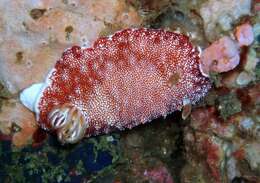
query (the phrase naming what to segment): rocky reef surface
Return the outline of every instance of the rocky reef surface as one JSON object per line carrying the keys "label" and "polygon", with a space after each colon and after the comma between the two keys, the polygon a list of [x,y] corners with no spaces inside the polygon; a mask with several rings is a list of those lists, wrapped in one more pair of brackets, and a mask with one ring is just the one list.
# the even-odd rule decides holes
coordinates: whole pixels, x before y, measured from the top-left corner
{"label": "rocky reef surface", "polygon": [[[121,183],[125,182],[178,183],[260,183],[260,65],[259,60],[260,46],[260,2],[256,0],[160,0],[85,0],[40,0],[14,1],[1,0],[0,5],[1,14],[0,19],[0,162],[0,182],[102,182]],[[191,41],[202,51],[201,56],[202,71],[210,78],[213,87],[205,98],[196,105],[192,106],[192,111],[185,115],[185,120],[181,112],[175,112],[165,118],[159,118],[150,123],[135,128],[131,130],[85,139],[78,144],[65,146],[60,145],[53,136],[38,128],[34,114],[23,107],[18,98],[19,92],[30,85],[42,80],[65,49],[73,45],[90,46],[98,37],[109,35],[119,30],[138,27],[159,28],[183,33],[190,37]]]}

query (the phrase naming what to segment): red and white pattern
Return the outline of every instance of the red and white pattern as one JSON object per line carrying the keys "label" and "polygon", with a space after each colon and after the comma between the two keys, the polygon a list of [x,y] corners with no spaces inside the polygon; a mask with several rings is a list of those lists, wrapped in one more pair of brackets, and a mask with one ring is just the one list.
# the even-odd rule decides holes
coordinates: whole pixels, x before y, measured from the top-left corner
{"label": "red and white pattern", "polygon": [[199,72],[199,59],[198,52],[189,41],[188,37],[184,35],[162,30],[146,29],[141,29],[128,29],[118,32],[111,36],[100,38],[95,42],[92,48],[83,48],[75,46],[67,50],[63,53],[62,58],[58,60],[52,72],[47,79],[45,87],[38,101],[37,106],[39,113],[38,119],[41,126],[46,129],[51,129],[51,126],[47,119],[50,112],[56,106],[67,104],[74,106],[80,110],[89,126],[86,130],[86,136],[96,135],[102,133],[107,133],[115,129],[131,128],[138,125],[149,121],[160,116],[165,116],[169,113],[182,108],[184,99],[189,99],[193,104],[206,94],[211,86],[210,81]]}

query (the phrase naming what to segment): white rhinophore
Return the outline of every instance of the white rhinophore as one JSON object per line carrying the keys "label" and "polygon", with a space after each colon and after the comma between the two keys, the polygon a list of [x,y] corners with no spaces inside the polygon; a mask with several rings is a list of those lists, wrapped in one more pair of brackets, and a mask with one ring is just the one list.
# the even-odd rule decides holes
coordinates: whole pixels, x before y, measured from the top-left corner
{"label": "white rhinophore", "polygon": [[36,112],[35,104],[36,104],[38,97],[40,94],[43,88],[44,84],[45,83],[38,83],[34,84],[27,88],[22,91],[20,95],[20,100],[24,106],[25,106],[29,109],[34,112]]}

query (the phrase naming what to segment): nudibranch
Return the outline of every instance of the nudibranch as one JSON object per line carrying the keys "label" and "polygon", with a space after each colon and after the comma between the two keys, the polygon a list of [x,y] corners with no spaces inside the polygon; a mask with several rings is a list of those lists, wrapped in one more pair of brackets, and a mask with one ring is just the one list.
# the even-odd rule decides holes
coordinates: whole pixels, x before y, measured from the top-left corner
{"label": "nudibranch", "polygon": [[187,103],[194,104],[204,96],[211,87],[209,79],[201,74],[199,66],[199,51],[192,45],[187,36],[168,31],[141,28],[139,29],[127,29],[117,32],[113,36],[99,38],[95,42],[92,47],[86,48],[74,46],[66,50],[50,72],[44,83],[35,84],[23,91],[20,96],[21,102],[31,110],[35,112],[38,123],[44,129],[56,132],[59,140],[63,143],[74,143],[78,141],[82,138],[103,133],[108,133],[117,129],[122,130],[127,128],[130,129],[135,126],[148,122],[157,117],[164,116],[174,111],[179,110]]}

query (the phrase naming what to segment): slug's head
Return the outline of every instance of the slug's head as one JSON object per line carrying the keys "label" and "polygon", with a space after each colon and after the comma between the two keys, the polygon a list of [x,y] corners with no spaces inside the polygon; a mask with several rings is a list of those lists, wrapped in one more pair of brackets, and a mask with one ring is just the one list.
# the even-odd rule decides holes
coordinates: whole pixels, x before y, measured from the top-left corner
{"label": "slug's head", "polygon": [[[50,125],[50,129],[56,131],[58,139],[62,144],[69,143],[75,143],[84,137],[85,131],[88,126],[88,122],[82,114],[82,112],[76,107],[72,105],[68,104],[59,105],[54,107],[48,114],[47,120]],[[45,87],[45,83],[37,83],[22,91],[20,95],[20,99],[24,106],[25,106],[36,114],[37,119],[39,119],[40,110],[39,107],[39,101],[42,96],[43,91]]]}
{"label": "slug's head", "polygon": [[51,110],[51,111],[48,116],[48,120],[50,124],[52,129],[56,131],[58,139],[62,144],[69,143],[75,143],[82,139],[84,136],[87,126],[88,128],[88,123],[85,119],[80,110],[76,107],[68,104],[63,104],[65,105],[58,106]]}

